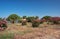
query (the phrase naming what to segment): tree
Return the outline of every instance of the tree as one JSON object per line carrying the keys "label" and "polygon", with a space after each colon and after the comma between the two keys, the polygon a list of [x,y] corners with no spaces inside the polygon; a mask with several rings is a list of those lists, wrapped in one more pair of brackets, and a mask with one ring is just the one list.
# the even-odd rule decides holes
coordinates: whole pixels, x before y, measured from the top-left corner
{"label": "tree", "polygon": [[28,16],[23,16],[23,19],[26,19],[27,17]]}
{"label": "tree", "polygon": [[50,22],[50,20],[51,16],[45,16],[43,17],[42,17],[40,21],[42,22],[39,23],[43,23],[46,22],[48,25]]}
{"label": "tree", "polygon": [[36,16],[35,19],[38,19],[40,17]]}
{"label": "tree", "polygon": [[15,14],[10,14],[12,15],[8,16],[7,20],[12,22],[13,23],[17,20],[21,19],[19,18],[21,17]]}
{"label": "tree", "polygon": [[35,17],[33,16],[29,17],[27,17],[28,22],[32,22],[33,19],[34,21]]}
{"label": "tree", "polygon": [[40,23],[40,20],[38,16],[36,16],[35,19],[32,20],[32,27],[38,27]]}
{"label": "tree", "polygon": [[45,16],[41,19],[45,19],[47,20],[52,17],[50,16]]}
{"label": "tree", "polygon": [[51,17],[52,16],[45,16],[41,19],[46,19],[44,20],[49,21]]}

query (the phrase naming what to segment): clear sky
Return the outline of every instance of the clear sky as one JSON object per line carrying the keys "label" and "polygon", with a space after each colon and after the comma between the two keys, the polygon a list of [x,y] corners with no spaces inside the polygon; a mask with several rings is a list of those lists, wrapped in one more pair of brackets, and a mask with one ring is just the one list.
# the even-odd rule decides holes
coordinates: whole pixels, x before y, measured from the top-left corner
{"label": "clear sky", "polygon": [[24,15],[29,16],[39,16],[40,18],[46,15],[53,16],[60,16],[60,0],[0,0],[0,17],[7,17],[11,14],[16,14],[20,16],[26,16]]}

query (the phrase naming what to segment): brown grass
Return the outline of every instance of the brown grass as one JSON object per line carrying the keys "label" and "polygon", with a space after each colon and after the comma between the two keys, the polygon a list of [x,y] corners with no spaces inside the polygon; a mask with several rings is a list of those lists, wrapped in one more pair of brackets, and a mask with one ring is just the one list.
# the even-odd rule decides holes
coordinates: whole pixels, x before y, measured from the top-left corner
{"label": "brown grass", "polygon": [[0,32],[0,34],[3,33],[7,33],[5,34],[9,33],[13,33],[14,35],[13,34],[13,39],[60,39],[60,28],[59,27],[60,25],[45,25],[41,24],[40,26],[36,28],[32,28],[31,25],[32,24],[30,24],[23,26],[19,23],[20,24],[15,23],[17,24],[8,24],[8,28],[4,31]]}

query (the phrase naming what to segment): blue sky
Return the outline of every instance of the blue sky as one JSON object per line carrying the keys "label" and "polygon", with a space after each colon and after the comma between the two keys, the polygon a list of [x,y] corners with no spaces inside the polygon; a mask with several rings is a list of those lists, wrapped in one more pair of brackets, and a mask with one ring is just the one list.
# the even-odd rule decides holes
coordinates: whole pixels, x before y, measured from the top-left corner
{"label": "blue sky", "polygon": [[11,14],[16,14],[20,16],[26,16],[24,15],[29,16],[39,16],[40,18],[47,15],[52,16],[60,16],[60,0],[0,0],[0,17],[7,17]]}

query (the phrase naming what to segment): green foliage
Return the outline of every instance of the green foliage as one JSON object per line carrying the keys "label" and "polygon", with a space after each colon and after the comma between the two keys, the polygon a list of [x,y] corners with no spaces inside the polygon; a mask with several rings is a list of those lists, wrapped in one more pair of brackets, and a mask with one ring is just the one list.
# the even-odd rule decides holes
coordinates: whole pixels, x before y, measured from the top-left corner
{"label": "green foliage", "polygon": [[35,19],[38,19],[40,17],[36,16]]}
{"label": "green foliage", "polygon": [[13,39],[14,38],[14,34],[10,33],[6,33],[8,34],[5,33],[4,34],[0,34],[0,39]]}
{"label": "green foliage", "polygon": [[32,27],[38,27],[40,23],[40,20],[38,19],[34,19],[32,23]]}
{"label": "green foliage", "polygon": [[45,19],[47,20],[52,17],[50,16],[45,16],[41,19]]}
{"label": "green foliage", "polygon": [[34,21],[35,17],[33,16],[29,17],[27,17],[28,22],[32,22],[33,19]]}
{"label": "green foliage", "polygon": [[38,22],[33,22],[32,25],[32,27],[38,27],[40,23]]}
{"label": "green foliage", "polygon": [[10,14],[12,15],[8,16],[7,20],[10,21],[15,21],[20,19],[20,16],[19,16],[15,14]]}
{"label": "green foliage", "polygon": [[23,16],[23,19],[27,18],[27,16]]}

